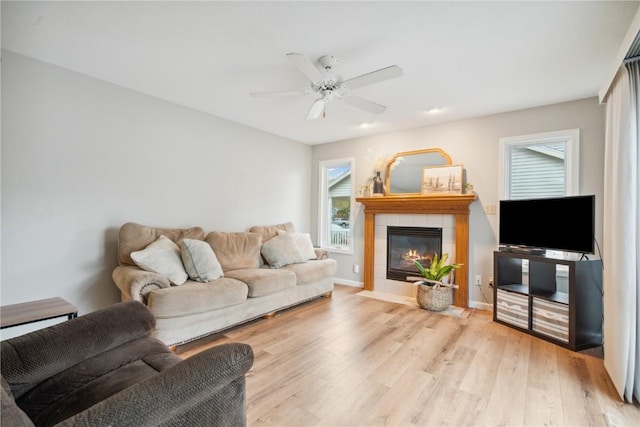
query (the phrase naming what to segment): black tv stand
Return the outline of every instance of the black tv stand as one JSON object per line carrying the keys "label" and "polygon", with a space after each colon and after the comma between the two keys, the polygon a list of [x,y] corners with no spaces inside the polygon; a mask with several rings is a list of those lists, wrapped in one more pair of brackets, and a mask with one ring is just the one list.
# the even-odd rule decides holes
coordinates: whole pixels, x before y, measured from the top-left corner
{"label": "black tv stand", "polygon": [[546,255],[546,250],[542,248],[527,247],[519,246],[500,246],[499,249],[502,252],[509,252],[518,254],[531,255]]}
{"label": "black tv stand", "polygon": [[575,351],[602,345],[602,268],[600,260],[571,260],[501,251],[495,251],[494,256],[494,305],[493,320],[521,331]]}

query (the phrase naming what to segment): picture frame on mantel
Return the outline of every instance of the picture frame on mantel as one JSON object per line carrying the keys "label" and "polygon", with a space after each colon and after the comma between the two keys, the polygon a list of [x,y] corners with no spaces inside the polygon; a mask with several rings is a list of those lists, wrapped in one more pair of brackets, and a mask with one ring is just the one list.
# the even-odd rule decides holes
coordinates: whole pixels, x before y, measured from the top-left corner
{"label": "picture frame on mantel", "polygon": [[463,194],[463,164],[456,165],[429,166],[423,167],[423,172],[421,189],[422,195]]}

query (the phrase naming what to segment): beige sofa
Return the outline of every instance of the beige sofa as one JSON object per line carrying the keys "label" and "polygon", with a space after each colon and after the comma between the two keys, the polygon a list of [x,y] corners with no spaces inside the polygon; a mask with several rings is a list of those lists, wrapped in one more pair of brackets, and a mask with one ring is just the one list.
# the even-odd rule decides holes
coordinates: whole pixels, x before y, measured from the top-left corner
{"label": "beige sofa", "polygon": [[169,345],[179,345],[260,317],[273,315],[277,311],[322,296],[330,296],[334,288],[333,277],[337,269],[336,260],[328,258],[328,251],[312,247],[308,234],[296,233],[293,224],[289,223],[267,226],[255,226],[244,232],[224,232],[212,231],[206,234],[201,227],[193,227],[185,229],[155,228],[133,223],[126,223],[119,229],[118,246],[118,265],[111,276],[121,292],[122,301],[136,300],[144,303],[153,313],[157,323],[153,335]]}

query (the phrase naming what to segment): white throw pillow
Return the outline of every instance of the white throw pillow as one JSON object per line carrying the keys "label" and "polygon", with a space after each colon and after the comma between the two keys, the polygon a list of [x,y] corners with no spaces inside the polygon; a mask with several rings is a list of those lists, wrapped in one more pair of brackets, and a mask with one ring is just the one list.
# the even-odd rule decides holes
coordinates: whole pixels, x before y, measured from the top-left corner
{"label": "white throw pillow", "polygon": [[223,276],[223,270],[211,246],[205,241],[193,239],[182,239],[179,243],[182,260],[186,271],[190,279],[200,282],[208,282],[219,278]]}
{"label": "white throw pillow", "polygon": [[288,233],[280,234],[264,243],[261,248],[261,252],[267,263],[272,268],[279,268],[286,265],[305,262],[306,260],[303,254],[298,249],[292,236]]}
{"label": "white throw pillow", "polygon": [[157,240],[148,245],[145,249],[131,253],[132,260],[142,269],[164,275],[173,284],[178,286],[183,284],[189,279],[182,263],[179,247],[170,239],[162,234]]}
{"label": "white throw pillow", "polygon": [[309,233],[302,233],[288,232],[280,230],[276,230],[278,235],[285,234],[290,234],[292,237],[298,250],[301,252],[305,259],[305,260],[316,259],[317,255],[314,249],[312,241]]}

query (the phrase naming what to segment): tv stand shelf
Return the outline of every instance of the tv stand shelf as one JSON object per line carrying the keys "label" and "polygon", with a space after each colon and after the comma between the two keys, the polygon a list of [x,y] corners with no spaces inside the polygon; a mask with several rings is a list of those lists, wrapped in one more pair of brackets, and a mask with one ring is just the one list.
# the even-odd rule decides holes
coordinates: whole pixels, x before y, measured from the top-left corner
{"label": "tv stand shelf", "polygon": [[493,320],[521,331],[575,351],[602,345],[602,272],[600,260],[571,260],[554,258],[549,256],[500,251],[494,251],[494,301]]}
{"label": "tv stand shelf", "polygon": [[520,284],[507,284],[509,285],[505,285],[501,286],[501,289],[507,290],[513,292],[520,293],[518,294],[528,295],[529,293],[529,289],[528,285]]}

